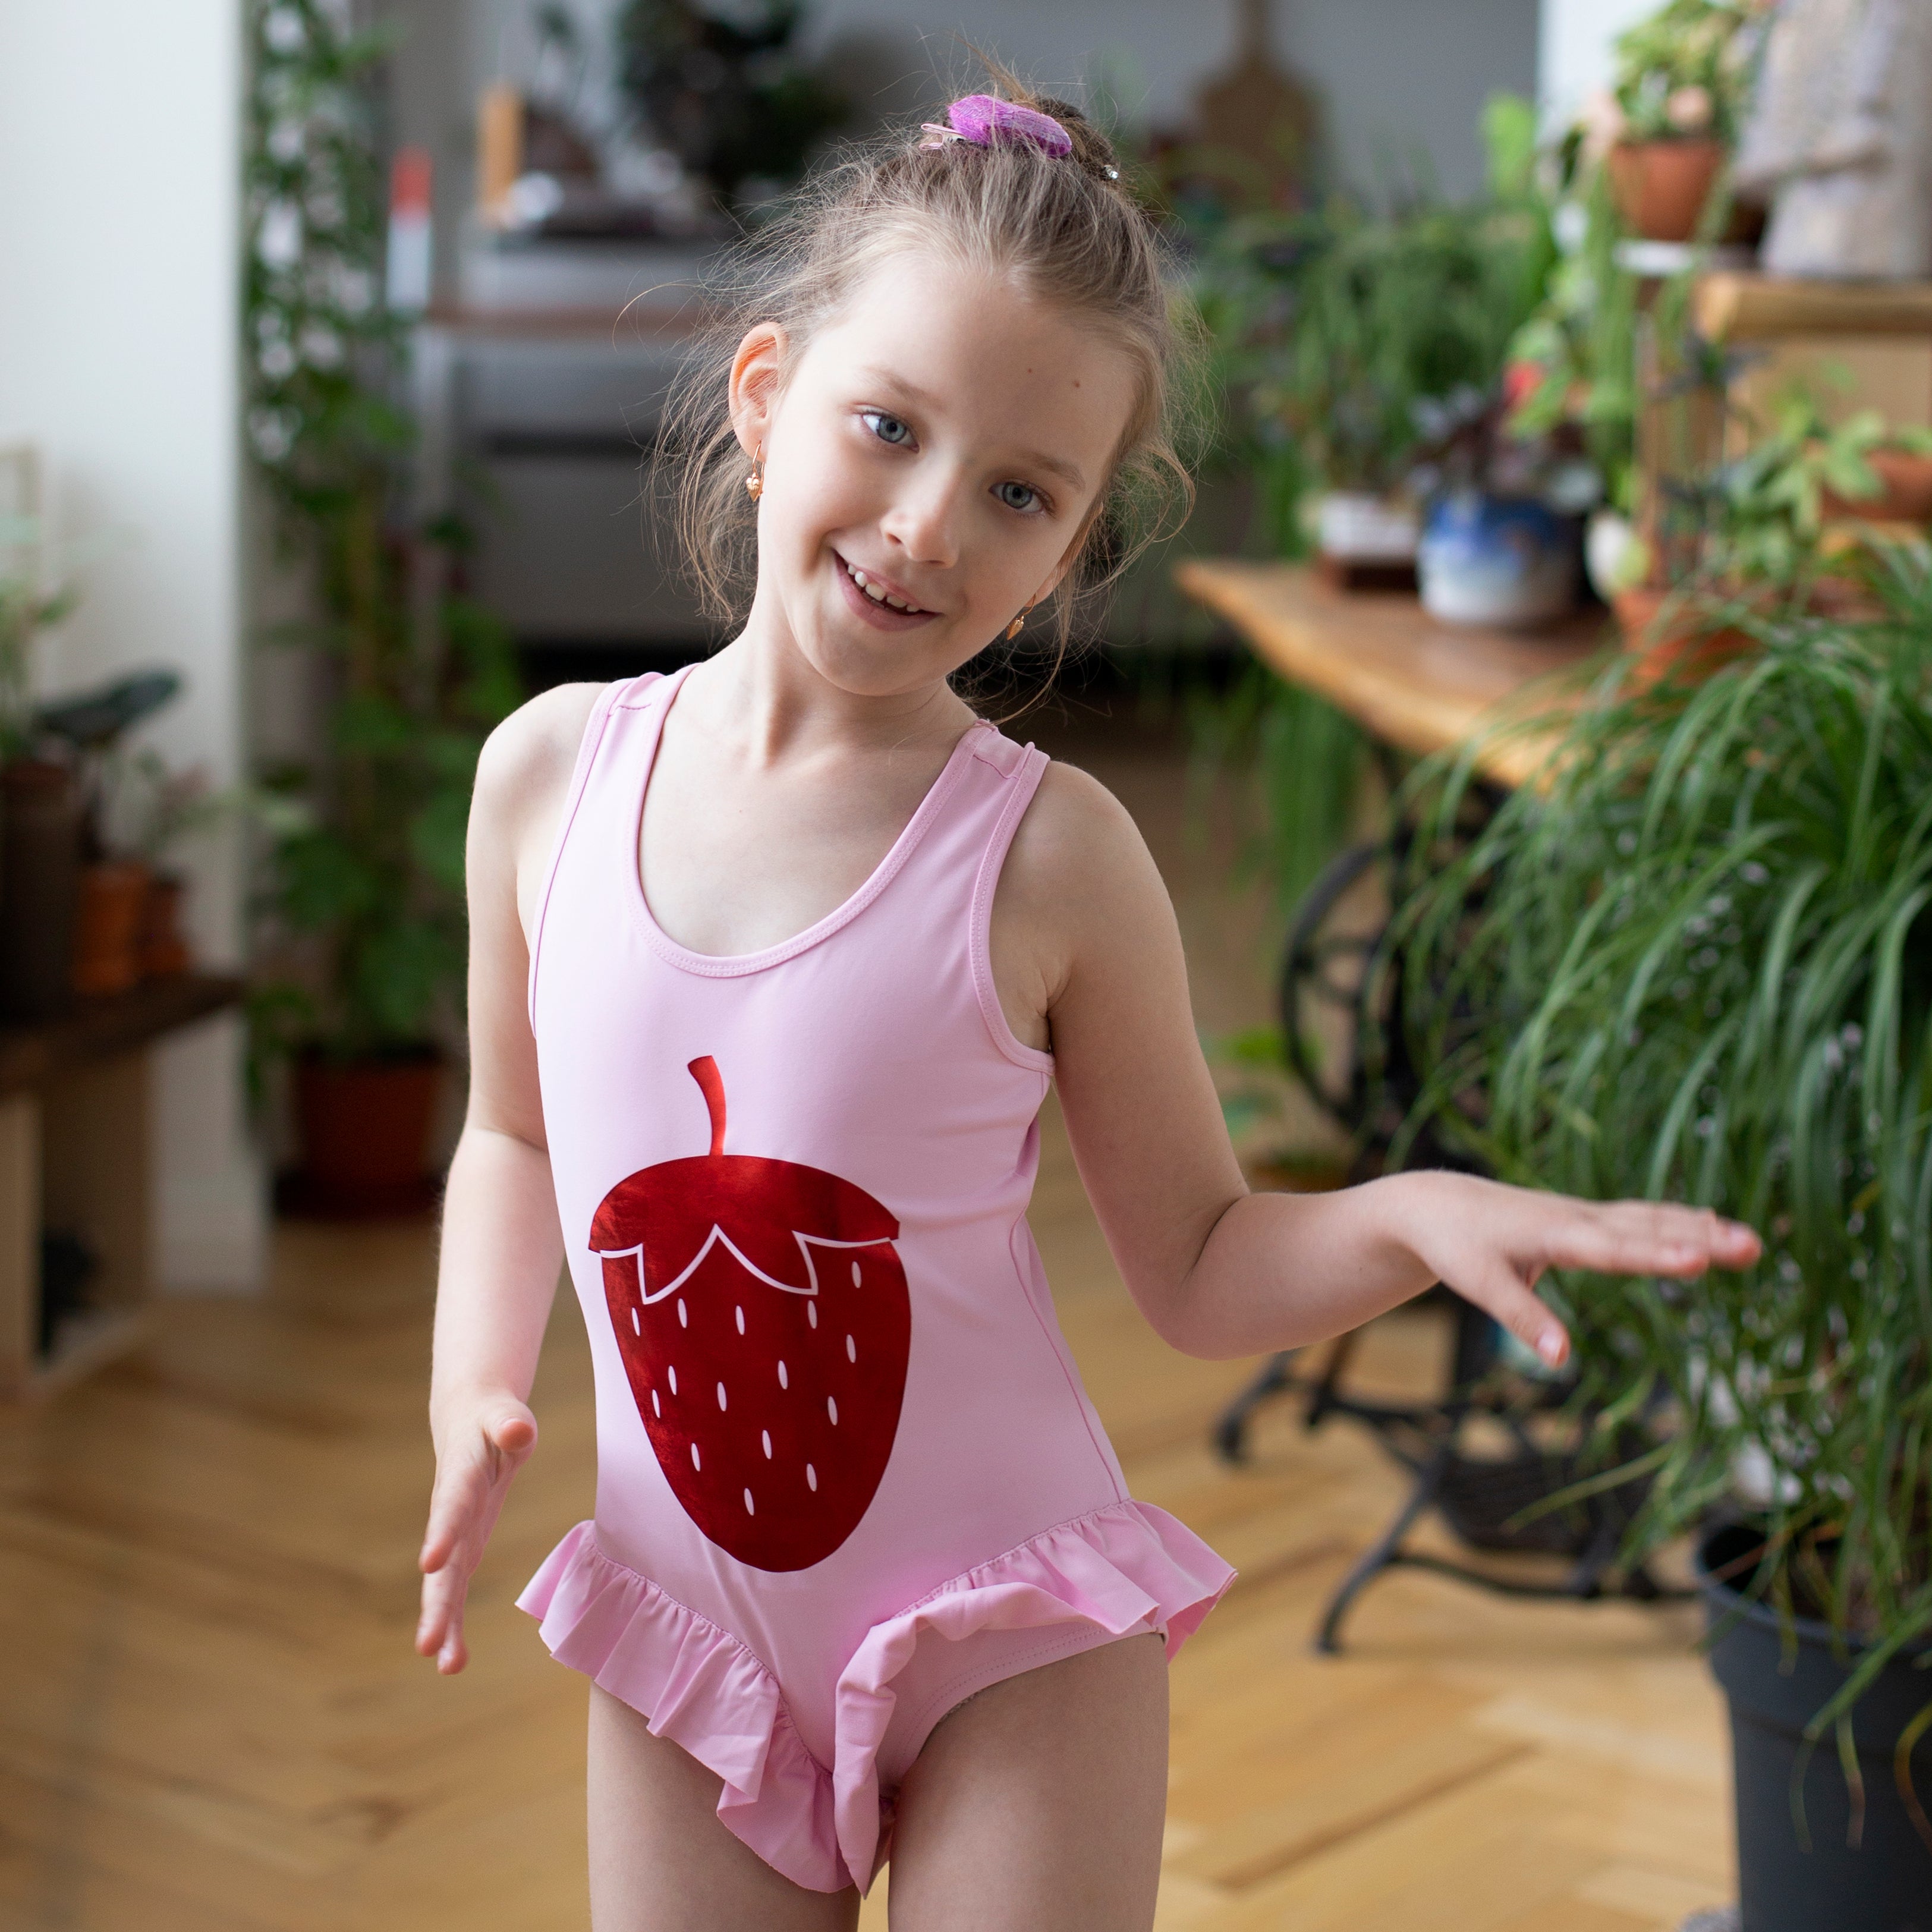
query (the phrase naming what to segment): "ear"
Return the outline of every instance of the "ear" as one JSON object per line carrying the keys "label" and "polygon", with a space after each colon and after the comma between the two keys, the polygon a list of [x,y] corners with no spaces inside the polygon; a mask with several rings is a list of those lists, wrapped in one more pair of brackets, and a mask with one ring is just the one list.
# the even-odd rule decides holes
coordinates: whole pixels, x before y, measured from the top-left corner
{"label": "ear", "polygon": [[760,322],[745,334],[734,356],[729,383],[729,408],[733,430],[746,454],[755,459],[762,454],[769,440],[781,388],[787,345],[785,332],[776,323]]}

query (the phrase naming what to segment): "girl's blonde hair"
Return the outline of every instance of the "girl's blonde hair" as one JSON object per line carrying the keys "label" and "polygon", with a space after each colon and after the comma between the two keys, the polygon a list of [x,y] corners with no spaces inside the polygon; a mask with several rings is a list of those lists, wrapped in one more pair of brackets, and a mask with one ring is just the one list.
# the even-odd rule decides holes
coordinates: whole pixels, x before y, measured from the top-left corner
{"label": "girl's blonde hair", "polygon": [[709,612],[728,622],[741,620],[755,572],[755,509],[744,488],[746,462],[728,419],[728,388],[734,354],[745,332],[760,321],[780,325],[796,356],[885,260],[918,250],[1000,277],[1092,322],[1100,339],[1126,354],[1136,376],[1133,408],[1057,600],[1058,656],[1065,654],[1076,605],[1113,580],[1144,546],[1183,519],[1192,502],[1192,482],[1176,446],[1177,377],[1192,360],[1193,340],[1175,315],[1158,230],[1121,183],[1107,137],[1069,103],[1032,94],[1006,70],[987,63],[1003,97],[1060,121],[1072,140],[1072,155],[1056,159],[1033,144],[1004,141],[988,146],[902,132],[845,150],[801,188],[785,211],[736,253],[715,324],[673,388],[656,464],[670,473],[682,558]]}

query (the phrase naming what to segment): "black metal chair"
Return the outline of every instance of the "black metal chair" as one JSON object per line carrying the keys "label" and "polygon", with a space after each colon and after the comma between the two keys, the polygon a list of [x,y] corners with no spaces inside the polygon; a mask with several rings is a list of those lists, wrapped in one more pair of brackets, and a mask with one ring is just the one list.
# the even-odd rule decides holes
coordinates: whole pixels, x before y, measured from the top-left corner
{"label": "black metal chair", "polygon": [[[1315,1642],[1321,1652],[1338,1652],[1343,1622],[1360,1593],[1378,1575],[1398,1565],[1429,1569],[1506,1594],[1582,1600],[1616,1593],[1646,1601],[1675,1595],[1642,1565],[1618,1566],[1623,1533],[1645,1490],[1642,1478],[1555,1502],[1604,1465],[1538,1436],[1574,1400],[1571,1380],[1510,1371],[1502,1331],[1486,1313],[1439,1287],[1430,1291],[1450,1312],[1450,1338],[1441,1392],[1423,1403],[1385,1403],[1352,1395],[1345,1379],[1360,1331],[1328,1342],[1313,1372],[1301,1372],[1294,1350],[1277,1354],[1216,1420],[1212,1440],[1220,1456],[1234,1465],[1248,1460],[1250,1422],[1256,1411],[1282,1395],[1300,1396],[1304,1426],[1312,1431],[1336,1415],[1360,1423],[1412,1478],[1408,1494],[1385,1529],[1352,1568],[1326,1606]],[[1350,847],[1334,858],[1306,892],[1290,924],[1281,975],[1279,1004],[1288,1066],[1354,1144],[1351,1181],[1379,1174],[1422,1083],[1409,1053],[1401,958],[1386,947],[1388,900],[1403,856],[1400,845],[1378,842]],[[1570,1566],[1560,1580],[1546,1582],[1508,1576],[1410,1548],[1407,1539],[1418,1520],[1432,1510],[1463,1546],[1478,1552],[1564,1558]],[[1406,1149],[1405,1166],[1474,1169],[1425,1127]],[[1378,871],[1384,875],[1383,908],[1372,922],[1350,928],[1340,916],[1345,900]],[[1470,1439],[1479,1418],[1510,1445],[1502,1456],[1483,1454]],[[1346,1042],[1339,1058],[1318,1052],[1324,1024]],[[1587,1437],[1588,1418],[1570,1434]]]}

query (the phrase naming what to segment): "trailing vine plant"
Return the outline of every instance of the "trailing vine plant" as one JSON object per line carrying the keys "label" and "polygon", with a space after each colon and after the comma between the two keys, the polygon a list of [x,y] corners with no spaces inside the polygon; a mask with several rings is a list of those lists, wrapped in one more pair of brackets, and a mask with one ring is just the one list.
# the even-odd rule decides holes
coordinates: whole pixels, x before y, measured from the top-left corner
{"label": "trailing vine plant", "polygon": [[258,984],[253,1004],[258,1048],[304,1047],[348,1058],[419,1047],[460,998],[464,948],[463,839],[476,759],[487,730],[519,701],[511,643],[500,624],[452,587],[464,532],[452,522],[418,528],[407,512],[407,466],[416,428],[398,401],[406,348],[406,324],[382,300],[386,213],[378,82],[388,35],[354,28],[346,7],[320,0],[251,0],[252,85],[244,166],[248,231],[244,298],[249,375],[248,443],[272,501],[284,554],[308,576],[317,620],[278,629],[273,640],[320,650],[327,664],[331,697],[320,758],[262,772],[269,847],[261,908],[274,969]]}

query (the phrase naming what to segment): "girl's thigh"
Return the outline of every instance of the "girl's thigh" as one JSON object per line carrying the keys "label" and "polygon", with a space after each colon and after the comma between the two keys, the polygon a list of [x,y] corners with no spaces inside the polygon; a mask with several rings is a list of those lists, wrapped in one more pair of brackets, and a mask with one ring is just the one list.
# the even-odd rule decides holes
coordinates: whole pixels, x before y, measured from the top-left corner
{"label": "girl's thigh", "polygon": [[1154,1922],[1165,1810],[1168,1736],[1167,1675],[1162,1639],[1145,1635],[1120,1640],[1001,1682],[970,1700],[935,1728],[907,1776],[899,1795],[888,1894],[892,1932],[1148,1932]]}
{"label": "girl's thigh", "polygon": [[588,1810],[591,1910],[593,1932],[852,1932],[859,1913],[857,1894],[850,1889],[832,1895],[806,1890],[779,1875],[728,1829],[716,1815],[722,1780],[678,1746],[651,1734],[643,1716],[592,1684],[589,1722]]}

